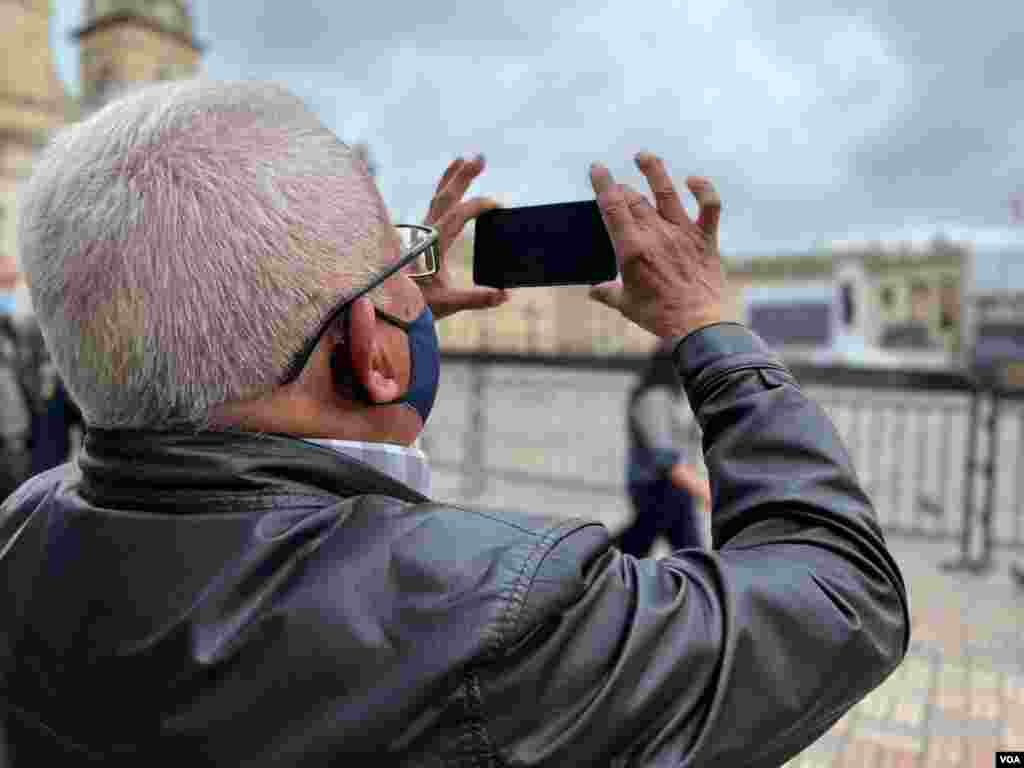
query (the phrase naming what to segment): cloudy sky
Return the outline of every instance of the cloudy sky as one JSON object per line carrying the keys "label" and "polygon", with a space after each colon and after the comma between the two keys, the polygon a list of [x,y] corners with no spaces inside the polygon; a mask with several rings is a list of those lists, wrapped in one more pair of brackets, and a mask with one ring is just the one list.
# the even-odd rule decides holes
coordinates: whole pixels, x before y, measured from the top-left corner
{"label": "cloudy sky", "polygon": [[[589,161],[602,160],[622,179],[642,183],[630,160],[643,147],[663,154],[679,184],[691,172],[710,176],[724,197],[722,247],[734,255],[805,250],[832,240],[927,238],[937,232],[982,243],[1024,242],[1024,222],[1013,225],[1010,199],[1024,191],[1024,3],[1012,0],[942,3],[931,0],[780,0],[773,2],[718,0],[591,0],[574,4],[560,0],[381,2],[195,0],[197,34],[207,47],[203,72],[215,78],[265,78],[283,82],[299,93],[344,140],[368,140],[380,168],[379,183],[396,219],[420,220],[435,182],[451,157],[482,150],[489,164],[474,190],[515,206],[592,198],[586,175]],[[54,37],[62,77],[76,88],[77,58],[67,33],[79,22],[81,0],[58,0]]]}

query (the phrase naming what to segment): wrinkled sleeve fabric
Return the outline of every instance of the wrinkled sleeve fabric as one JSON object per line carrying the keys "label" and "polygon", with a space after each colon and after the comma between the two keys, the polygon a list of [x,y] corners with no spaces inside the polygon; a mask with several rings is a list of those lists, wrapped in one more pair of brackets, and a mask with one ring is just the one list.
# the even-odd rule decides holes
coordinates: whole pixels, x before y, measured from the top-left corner
{"label": "wrinkled sleeve fabric", "polygon": [[[618,765],[697,766],[778,766],[811,743],[898,666],[910,641],[906,589],[846,452],[831,422],[757,336],[739,325],[720,324],[690,335],[678,347],[682,380],[704,435],[704,449],[712,486],[714,551],[682,550],[660,560],[631,558],[610,547],[607,533],[600,525],[581,528],[555,544],[536,570],[533,589],[521,607],[521,631],[512,634],[504,658],[483,668],[479,675],[485,720],[497,752],[511,766]],[[554,584],[573,593],[572,601],[550,601]]]}

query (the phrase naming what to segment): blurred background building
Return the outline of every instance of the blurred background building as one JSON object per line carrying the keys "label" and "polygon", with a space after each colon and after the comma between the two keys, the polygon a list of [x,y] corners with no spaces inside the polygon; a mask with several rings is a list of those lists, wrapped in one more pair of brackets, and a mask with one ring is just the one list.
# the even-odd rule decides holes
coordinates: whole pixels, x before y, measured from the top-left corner
{"label": "blurred background building", "polygon": [[[787,357],[810,362],[838,362],[919,367],[945,366],[960,360],[965,344],[965,308],[971,299],[976,268],[973,246],[937,238],[927,243],[838,245],[808,253],[725,256],[727,278],[726,316],[750,326]],[[445,347],[456,349],[488,348],[498,351],[555,353],[644,354],[653,346],[653,337],[607,308],[588,300],[586,288],[516,289],[510,302],[496,311],[480,315],[464,314],[441,325]],[[473,237],[468,236],[452,252],[450,262],[459,280],[471,281]],[[984,273],[981,285],[988,286],[992,282]],[[988,254],[981,259],[991,272]],[[1024,274],[1018,288],[1024,293]]]}
{"label": "blurred background building", "polygon": [[913,367],[942,367],[958,361],[964,343],[962,318],[972,271],[973,248],[938,238],[924,244],[889,244],[877,243],[836,245],[817,253],[732,260],[729,266],[733,317],[747,323],[789,358],[811,362]]}
{"label": "blurred background building", "polygon": [[58,128],[85,115],[135,85],[190,76],[198,71],[202,48],[194,36],[192,17],[187,3],[180,0],[84,0],[83,24],[72,33],[79,46],[81,96],[72,98],[57,75],[50,39],[52,11],[50,0],[0,0],[0,289],[17,285],[20,290],[19,302],[28,300],[17,271],[17,246],[14,222],[19,185],[29,176],[35,156]]}
{"label": "blurred background building", "polygon": [[1024,250],[1006,246],[989,251],[975,261],[971,299],[967,304],[966,324],[969,330],[966,335],[974,341],[968,363],[976,369],[983,370],[1007,361],[1012,361],[1003,367],[1002,385],[1024,390]]}

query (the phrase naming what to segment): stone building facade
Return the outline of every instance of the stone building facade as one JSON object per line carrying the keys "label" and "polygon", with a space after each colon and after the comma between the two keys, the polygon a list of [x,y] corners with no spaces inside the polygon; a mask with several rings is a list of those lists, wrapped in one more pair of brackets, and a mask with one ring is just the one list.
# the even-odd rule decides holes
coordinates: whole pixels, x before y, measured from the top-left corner
{"label": "stone building facade", "polygon": [[[923,245],[875,244],[790,255],[725,258],[726,290],[723,312],[728,319],[755,325],[752,314],[761,304],[773,303],[788,307],[826,303],[828,310],[800,314],[829,326],[821,328],[791,327],[791,339],[779,339],[779,348],[798,357],[813,350],[807,339],[822,339],[819,345],[843,335],[859,338],[866,345],[914,354],[911,350],[929,349],[934,355],[955,359],[962,346],[961,308],[964,302],[964,279],[973,252],[965,245],[939,240]],[[488,313],[463,313],[439,324],[445,348],[564,354],[646,354],[656,342],[653,336],[587,296],[587,287],[516,288],[509,303]],[[458,282],[472,282],[472,238],[467,237],[451,251],[450,264]]]}
{"label": "stone building facade", "polygon": [[85,0],[84,24],[73,33],[79,47],[81,102],[85,109],[92,109],[102,105],[128,88],[145,83],[186,78],[197,74],[202,50],[194,35],[192,18],[186,3],[176,0]]}
{"label": "stone building facade", "polygon": [[8,290],[14,287],[17,273],[15,225],[18,186],[30,174],[34,157],[54,130],[65,123],[74,112],[74,106],[67,97],[64,86],[57,75],[49,44],[50,0],[0,0],[0,129],[0,289]]}
{"label": "stone building facade", "polygon": [[82,26],[72,34],[79,47],[80,97],[71,97],[57,74],[50,42],[50,27],[53,22],[50,0],[0,0],[0,290],[18,287],[25,299],[17,268],[17,246],[15,228],[18,188],[31,172],[35,156],[57,129],[106,103],[126,89],[143,83],[193,76],[200,66],[201,47],[194,37],[191,11],[184,0],[84,0]]}
{"label": "stone building facade", "polygon": [[[928,358],[957,362],[962,354],[964,326],[962,317],[974,256],[971,246],[938,238],[927,243],[865,244],[832,248],[815,253],[734,259],[729,263],[731,314],[740,321],[750,322],[758,293],[764,293],[766,287],[775,287],[782,302],[787,290],[794,292],[809,285],[827,286],[833,310],[826,335],[832,343],[846,339],[909,361]],[[808,350],[783,343],[788,351],[799,354]]]}

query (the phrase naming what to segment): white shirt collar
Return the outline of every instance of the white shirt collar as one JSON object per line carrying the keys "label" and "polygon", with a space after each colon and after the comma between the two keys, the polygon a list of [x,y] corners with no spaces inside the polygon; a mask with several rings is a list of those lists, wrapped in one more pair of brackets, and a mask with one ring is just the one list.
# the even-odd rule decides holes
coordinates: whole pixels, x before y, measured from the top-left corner
{"label": "white shirt collar", "polygon": [[322,446],[372,466],[397,481],[409,486],[422,495],[429,497],[431,486],[431,474],[427,456],[417,445],[405,446],[387,443],[368,442],[318,438],[303,438],[308,442]]}

